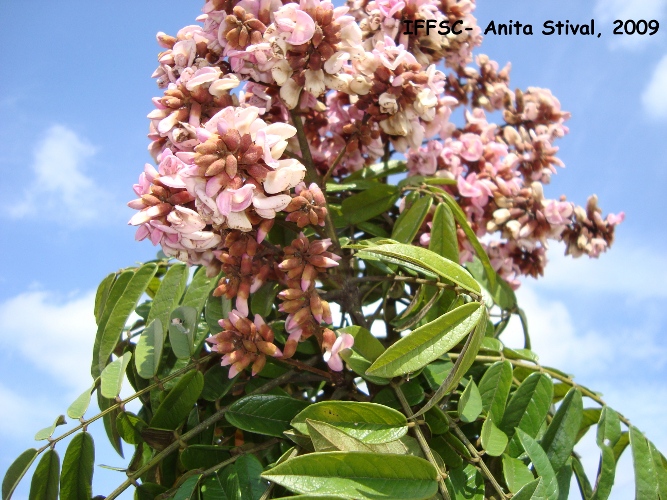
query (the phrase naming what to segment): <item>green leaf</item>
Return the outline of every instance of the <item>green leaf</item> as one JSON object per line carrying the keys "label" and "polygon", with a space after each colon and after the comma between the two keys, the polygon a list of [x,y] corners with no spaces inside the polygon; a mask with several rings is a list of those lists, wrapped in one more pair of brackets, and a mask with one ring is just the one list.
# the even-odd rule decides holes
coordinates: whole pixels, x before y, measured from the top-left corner
{"label": "green leaf", "polygon": [[569,497],[569,492],[572,480],[573,471],[572,466],[572,458],[570,457],[562,467],[556,472],[556,476],[558,484],[559,490],[559,500],[567,500]]}
{"label": "green leaf", "polygon": [[[143,482],[135,489],[135,500],[153,500],[159,495],[167,491],[167,487],[153,483],[147,482]],[[225,499],[219,499],[222,500],[227,500]]]}
{"label": "green leaf", "polygon": [[[120,413],[120,409],[116,408],[105,414],[103,418],[103,422],[108,439],[118,454],[123,457],[122,443],[116,424],[117,415]],[[99,409],[103,412],[111,407],[115,405],[115,401],[104,397],[97,391],[97,400]]]}
{"label": "green leaf", "polygon": [[475,302],[471,302],[455,309],[435,320],[423,326],[418,328],[389,347],[383,354],[378,357],[368,371],[369,375],[390,378],[419,370],[448,351],[460,342],[475,326],[480,320],[484,308],[482,304]]}
{"label": "green leaf", "polygon": [[[383,227],[377,224],[373,223],[369,221],[364,221],[356,224],[357,228],[371,235],[378,237],[388,238],[390,235]],[[343,228],[346,225],[343,223]]]}
{"label": "green leaf", "polygon": [[491,418],[487,418],[484,422],[481,433],[481,439],[482,445],[488,456],[501,456],[506,448],[508,441],[506,434],[496,427]]}
{"label": "green leaf", "polygon": [[431,196],[422,196],[407,209],[401,213],[394,224],[391,236],[392,239],[401,243],[412,243],[423,223],[432,205],[433,200]]}
{"label": "green leaf", "polygon": [[534,477],[532,472],[528,468],[521,460],[512,457],[504,453],[502,457],[503,472],[503,476],[508,487],[513,494],[515,494],[521,490],[524,486],[534,481]]}
{"label": "green leaf", "polygon": [[182,301],[181,306],[192,307],[197,311],[196,317],[198,318],[202,311],[209,294],[216,286],[219,280],[219,276],[213,277],[206,277],[206,266],[201,266],[195,273],[191,282],[186,291]]}
{"label": "green leaf", "polygon": [[338,334],[347,333],[353,336],[355,340],[352,349],[371,362],[375,361],[385,350],[385,349],[381,342],[368,330],[359,326],[353,325],[347,327],[341,328],[337,330]]}
{"label": "green leaf", "polygon": [[270,281],[265,283],[251,296],[250,305],[252,314],[259,314],[262,318],[267,318],[270,314],[276,301],[276,297],[280,289],[280,283]]}
{"label": "green leaf", "polygon": [[548,500],[558,500],[559,492],[557,478],[546,453],[538,442],[520,428],[516,428],[516,433],[524,449],[528,455],[537,473],[542,479],[544,483],[545,495]]}
{"label": "green leaf", "polygon": [[225,296],[215,297],[212,292],[206,301],[205,310],[205,319],[211,334],[215,335],[223,329],[219,324],[219,320],[227,317],[232,308],[231,300]]}
{"label": "green leaf", "polygon": [[351,349],[345,349],[340,352],[340,356],[345,362],[348,368],[363,378],[377,385],[387,385],[390,383],[390,379],[379,377],[374,377],[366,374],[366,372],[370,367],[372,363]]}
{"label": "green leaf", "polygon": [[605,444],[613,448],[618,442],[621,437],[621,428],[619,416],[612,408],[605,406],[602,410],[598,424],[596,439],[598,446]]}
{"label": "green leaf", "polygon": [[495,284],[492,284],[488,277],[488,272],[482,263],[479,258],[475,257],[472,262],[466,263],[466,267],[477,281],[487,290],[494,301],[500,308],[509,311],[514,310],[517,305],[517,301],[515,293],[506,281],[498,277],[494,270]]}
{"label": "green leaf", "polygon": [[274,500],[346,500],[345,497],[330,495],[322,495],[315,494],[311,495],[296,495],[288,497],[281,497]]}
{"label": "green leaf", "polygon": [[225,396],[234,385],[238,379],[238,375],[229,380],[228,375],[228,368],[218,364],[208,369],[204,377],[204,387],[201,394],[202,398],[208,401],[215,401]]}
{"label": "green leaf", "polygon": [[37,432],[35,436],[35,440],[39,441],[41,440],[45,440],[52,436],[57,426],[66,424],[65,415],[59,415],[55,420],[53,424]]}
{"label": "green leaf", "polygon": [[448,489],[453,500],[484,500],[484,480],[480,472],[472,464],[468,464],[464,467],[461,467],[448,471],[449,476],[446,482]]}
{"label": "green leaf", "polygon": [[447,377],[454,365],[451,361],[435,361],[426,366],[422,372],[424,377],[432,390],[437,390]]}
{"label": "green leaf", "polygon": [[431,236],[428,249],[454,262],[460,262],[459,256],[458,239],[456,232],[456,226],[452,212],[446,204],[438,204],[434,213],[431,230]]}
{"label": "green leaf", "polygon": [[186,479],[179,487],[175,493],[173,497],[174,500],[189,500],[195,498],[197,498],[196,493],[196,489],[202,476],[201,474],[194,474]]}
{"label": "green leaf", "polygon": [[437,492],[437,471],[430,463],[421,458],[409,456],[355,452],[324,452],[304,455],[293,458],[265,472],[262,476],[294,492],[306,494],[331,494],[354,498],[393,499],[391,500],[410,499],[430,499]]}
{"label": "green leaf", "polygon": [[5,474],[2,484],[2,500],[8,500],[12,495],[21,480],[30,467],[37,456],[37,449],[31,448],[22,453],[10,466]]}
{"label": "green leaf", "polygon": [[658,488],[660,499],[667,498],[667,462],[664,456],[660,453],[652,442],[648,441],[648,443],[656,472],[658,480]]}
{"label": "green leaf", "polygon": [[427,249],[410,245],[398,243],[365,247],[358,245],[349,245],[349,247],[361,250],[365,253],[377,254],[382,256],[391,263],[408,263],[427,270],[458,285],[462,288],[476,294],[481,294],[481,289],[479,285],[463,267]]}
{"label": "green leaf", "polygon": [[401,160],[392,160],[388,162],[378,163],[374,164],[352,173],[344,179],[344,183],[349,183],[356,182],[361,179],[372,179],[380,177],[385,177],[394,174],[404,172],[406,171],[406,162]]}
{"label": "green leaf", "polygon": [[547,498],[546,488],[544,484],[544,480],[541,478],[539,478],[534,480],[527,484],[513,496],[513,500],[543,500]]}
{"label": "green leaf", "polygon": [[445,380],[430,400],[417,412],[413,416],[414,418],[421,415],[437,404],[458,385],[462,378],[474,362],[485,333],[488,314],[485,307],[482,308],[483,313],[471,335],[469,335],[455,364]]}
{"label": "green leaf", "polygon": [[105,277],[98,287],[95,298],[94,313],[96,321],[96,324],[99,324],[110,292],[113,285],[116,277],[116,273],[111,273]]}
{"label": "green leaf", "polygon": [[195,335],[199,316],[196,309],[190,306],[181,306],[174,310],[171,315],[169,327],[169,340],[173,351],[178,359],[187,359],[194,355],[195,349]]}
{"label": "green leaf", "polygon": [[119,433],[123,440],[124,440],[129,444],[138,444],[143,441],[141,434],[142,430],[148,426],[141,418],[130,412],[120,412],[116,419],[116,425]]}
{"label": "green leaf", "polygon": [[577,442],[586,434],[590,427],[598,422],[601,416],[601,408],[586,408],[583,412],[582,420],[577,438]]}
{"label": "green leaf", "polygon": [[[425,397],[425,393],[420,383],[416,380],[412,380],[401,385],[401,390],[407,401],[409,406],[415,406],[421,403]],[[402,406],[393,389],[388,387],[378,392],[373,399],[374,403],[390,407],[398,410],[402,410]]]}
{"label": "green leaf", "polygon": [[260,476],[263,471],[263,467],[260,461],[252,454],[245,454],[237,459],[235,466],[241,492],[241,498],[244,500],[259,500],[270,484]]}
{"label": "green leaf", "polygon": [[[145,264],[136,271],[127,284],[120,297],[115,304],[105,324],[101,322],[99,326],[93,356],[93,363],[91,370],[93,378],[97,378],[107,364],[119,340],[124,327],[130,315],[134,311],[141,296],[157,271],[157,266],[153,264]],[[124,272],[116,283],[117,285],[125,273]],[[116,286],[109,292],[112,296]]]}
{"label": "green leaf", "polygon": [[601,455],[595,488],[591,497],[591,500],[606,500],[609,496],[614,483],[616,463],[614,457],[613,449],[603,443],[600,447],[601,451]]}
{"label": "green leaf", "polygon": [[379,185],[377,181],[372,181],[360,180],[348,182],[347,183],[347,179],[340,183],[328,182],[326,185],[326,193],[334,193],[348,191],[360,191],[370,189]]}
{"label": "green leaf", "polygon": [[151,379],[156,375],[158,371],[163,349],[165,335],[163,325],[159,317],[151,321],[141,334],[135,349],[135,365],[139,376],[145,379]]}
{"label": "green leaf", "polygon": [[103,307],[102,312],[97,323],[98,326],[93,353],[94,355],[98,352],[100,338],[106,324],[116,304],[122,295],[128,284],[134,275],[136,270],[132,269],[130,270],[123,271],[113,283]]}
{"label": "green leaf", "polygon": [[309,419],[306,419],[308,433],[311,439],[316,452],[338,451],[374,452],[370,445],[368,445],[330,424]]}
{"label": "green leaf", "polygon": [[132,352],[125,352],[122,357],[117,359],[105,367],[101,374],[101,386],[100,390],[103,397],[111,399],[115,399],[120,393],[125,375],[126,368],[129,364],[132,357]]}
{"label": "green leaf", "polygon": [[62,474],[60,480],[60,500],[89,500],[92,496],[92,485],[94,462],[95,455],[93,437],[87,432],[83,432],[74,436],[67,448],[63,461]]}
{"label": "green leaf", "polygon": [[475,252],[477,256],[481,261],[491,287],[496,286],[496,274],[484,249],[481,245],[474,231],[468,223],[466,215],[453,197],[448,193],[440,188],[436,190],[441,196],[452,212],[454,217],[464,232]]}
{"label": "green leaf", "polygon": [[55,450],[49,449],[42,457],[37,466],[32,479],[28,500],[57,500],[59,489],[60,461],[58,454]]}
{"label": "green leaf", "polygon": [[84,416],[89,406],[94,386],[87,389],[79,396],[76,399],[67,409],[67,416],[73,419],[78,419]]}
{"label": "green leaf", "polygon": [[[154,298],[146,323],[150,325],[151,322],[156,319],[164,326],[168,324],[171,312],[179,302],[182,296],[186,286],[188,277],[188,267],[184,264],[178,263],[172,265],[162,279],[161,283]],[[166,331],[162,333],[166,336]]]}
{"label": "green leaf", "polygon": [[[553,385],[551,380],[547,375],[539,373],[533,373],[525,379],[510,399],[499,427],[512,440],[516,426],[520,428],[531,437],[535,437],[547,415],[552,399]],[[510,443],[509,455],[516,456],[520,453],[520,445],[515,441]]]}
{"label": "green leaf", "polygon": [[460,397],[457,408],[459,417],[464,423],[468,423],[476,421],[482,411],[482,400],[477,386],[471,378]]}
{"label": "green leaf", "polygon": [[618,460],[629,444],[629,431],[623,431],[619,440],[613,448],[615,460],[618,462]]}
{"label": "green leaf", "polygon": [[203,388],[204,378],[200,371],[194,370],[186,373],[164,399],[156,411],[150,423],[152,428],[175,430],[185,421],[200,395]]}
{"label": "green leaf", "polygon": [[613,447],[618,443],[621,437],[621,430],[620,421],[617,413],[606,405],[602,410],[598,424],[597,429],[596,441],[601,451],[601,455],[600,460],[595,488],[591,497],[592,500],[605,500],[609,497],[615,478],[616,460]]}
{"label": "green leaf", "polygon": [[583,466],[580,461],[576,456],[572,456],[572,468],[580,490],[581,495],[583,499],[590,499],[592,495],[592,488],[588,479],[585,473]]}
{"label": "green leaf", "polygon": [[630,436],[630,444],[632,451],[633,462],[635,477],[635,498],[642,500],[654,499],[657,500],[659,495],[659,486],[656,468],[651,455],[647,440],[641,432],[633,426],[630,426],[629,432]]}
{"label": "green leaf", "polygon": [[554,471],[560,470],[572,453],[580,426],[583,414],[583,405],[581,393],[574,388],[569,391],[556,412],[541,441],[541,445],[545,450]]}
{"label": "green leaf", "polygon": [[226,419],[237,428],[254,433],[279,437],[283,437],[283,432],[289,429],[290,421],[300,412],[309,406],[307,402],[289,397],[267,394],[251,395],[242,398],[231,405],[225,415]]}
{"label": "green leaf", "polygon": [[501,422],[504,414],[507,401],[512,383],[512,367],[509,361],[503,360],[495,363],[486,370],[479,384],[479,391],[482,399],[483,409],[494,422]]}
{"label": "green leaf", "polygon": [[367,444],[373,444],[389,442],[400,438],[406,434],[408,429],[406,417],[399,411],[374,403],[335,401],[324,401],[309,406],[293,418],[291,425],[303,434],[308,434],[306,419],[326,422],[337,427],[353,437]]}
{"label": "green leaf", "polygon": [[230,453],[226,447],[214,445],[199,445],[195,444],[189,446],[181,452],[180,457],[181,462],[185,468],[189,470],[196,469],[207,469],[216,465],[230,458]]}
{"label": "green leaf", "polygon": [[385,212],[394,206],[399,196],[398,187],[385,184],[380,184],[360,193],[349,197],[342,201],[342,206],[343,214],[348,224],[356,224],[373,218]]}

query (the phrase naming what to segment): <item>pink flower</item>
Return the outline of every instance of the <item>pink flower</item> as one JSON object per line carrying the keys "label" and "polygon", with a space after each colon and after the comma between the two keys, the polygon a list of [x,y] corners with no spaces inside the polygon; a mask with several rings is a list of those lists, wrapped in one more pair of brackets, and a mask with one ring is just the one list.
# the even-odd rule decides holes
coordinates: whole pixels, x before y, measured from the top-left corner
{"label": "pink flower", "polygon": [[336,340],[331,348],[331,350],[326,352],[323,357],[332,371],[343,371],[343,362],[340,356],[340,352],[345,349],[348,349],[352,347],[354,343],[354,336],[343,332]]}
{"label": "pink flower", "polygon": [[253,192],[257,187],[251,184],[247,184],[239,189],[225,189],[217,197],[216,202],[220,213],[228,217],[233,212],[242,212],[250,206],[252,202]]}
{"label": "pink flower", "polygon": [[478,161],[482,156],[484,152],[484,146],[478,134],[466,133],[459,138],[461,146],[460,155],[466,160],[471,162]]}
{"label": "pink flower", "polygon": [[315,32],[315,22],[306,12],[299,10],[299,6],[292,3],[284,6],[275,13],[275,22],[279,29],[290,34],[285,41],[293,45],[301,45],[311,40]]}

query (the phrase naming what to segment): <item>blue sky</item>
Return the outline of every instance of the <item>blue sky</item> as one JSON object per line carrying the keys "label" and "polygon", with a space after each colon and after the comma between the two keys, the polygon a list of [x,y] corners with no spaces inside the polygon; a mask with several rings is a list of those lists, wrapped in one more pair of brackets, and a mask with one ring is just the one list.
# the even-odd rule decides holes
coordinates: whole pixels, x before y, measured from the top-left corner
{"label": "blue sky", "polygon": [[[180,1],[50,2],[0,0],[0,39],[5,61],[0,82],[0,155],[3,259],[0,263],[0,381],[0,468],[2,472],[21,451],[33,445],[33,433],[50,423],[89,383],[88,369],[94,328],[92,301],[97,283],[109,272],[156,255],[151,244],[134,242],[126,201],[132,197],[131,187],[148,158],[146,136],[151,97],[160,94],[150,76],[156,64],[155,32],[175,33],[180,27],[193,23],[201,3]],[[572,116],[569,135],[558,144],[565,166],[545,192],[553,198],[563,193],[581,205],[589,194],[598,193],[604,211],[626,211],[626,221],[618,230],[616,247],[597,261],[561,258],[562,247],[550,250],[551,263],[543,280],[526,282],[518,297],[527,310],[536,348],[544,363],[564,367],[583,383],[598,390],[663,449],[667,451],[667,432],[661,424],[667,407],[667,289],[667,257],[663,249],[667,241],[664,220],[664,191],[667,181],[667,0],[546,0],[480,0],[476,14],[480,25],[516,20],[533,25],[534,36],[487,36],[481,51],[502,64],[512,61],[512,87],[549,87]],[[541,24],[548,19],[586,23],[593,17],[601,37],[541,36]],[[612,20],[619,19],[658,19],[663,25],[657,36],[612,36]],[[94,494],[108,493],[122,479],[120,474],[96,468]],[[104,443],[103,431],[96,425],[97,464],[123,464]],[[631,498],[632,473],[627,454],[614,498]],[[591,477],[597,466],[597,452],[591,440],[582,444]],[[27,483],[15,498],[27,497]]]}

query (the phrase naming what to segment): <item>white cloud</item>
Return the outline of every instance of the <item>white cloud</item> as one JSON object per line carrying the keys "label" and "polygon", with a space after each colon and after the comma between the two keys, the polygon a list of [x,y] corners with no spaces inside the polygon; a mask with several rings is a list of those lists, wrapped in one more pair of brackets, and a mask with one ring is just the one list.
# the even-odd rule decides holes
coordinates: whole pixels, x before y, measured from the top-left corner
{"label": "white cloud", "polygon": [[18,442],[29,443],[31,439],[38,430],[47,426],[53,421],[60,411],[52,408],[51,401],[37,400],[33,397],[28,397],[18,394],[11,389],[0,384],[0,400],[2,404],[0,408],[0,420],[3,424],[0,428],[0,435],[7,439],[11,439]]}
{"label": "white cloud", "polygon": [[53,377],[62,386],[67,388],[68,396],[76,396],[92,383],[90,372],[91,353],[96,331],[94,315],[94,305],[95,291],[62,299],[51,292],[39,291],[28,291],[0,304],[0,322],[3,326],[0,332],[0,344],[5,351],[18,354],[38,369]]}
{"label": "white cloud", "polygon": [[667,119],[667,54],[660,61],[656,67],[651,78],[642,95],[642,102],[645,112],[651,117],[659,119]]}
{"label": "white cloud", "polygon": [[[613,22],[618,19],[623,20],[662,20],[667,9],[667,0],[597,0],[594,11],[597,20],[610,28],[614,27]],[[630,35],[612,35],[610,30],[603,35],[611,38],[610,45],[612,47],[634,50],[644,46],[657,38],[657,36],[640,35],[636,34]]]}
{"label": "white cloud", "polygon": [[9,208],[10,215],[15,218],[36,217],[57,221],[67,225],[85,223],[94,220],[103,209],[109,198],[107,193],[97,186],[94,180],[85,173],[85,162],[95,154],[95,148],[67,127],[60,125],[55,125],[48,129],[33,151],[32,174],[22,200]]}
{"label": "white cloud", "polygon": [[610,251],[602,255],[597,259],[582,257],[576,259],[563,255],[563,245],[554,245],[548,255],[549,263],[545,271],[545,276],[537,281],[528,281],[529,285],[541,289],[560,290],[564,292],[575,292],[586,294],[593,292],[607,294],[611,293],[620,294],[634,299],[649,298],[667,298],[667,287],[663,284],[667,283],[667,254],[654,251],[648,247],[639,245],[632,247],[616,243]]}
{"label": "white cloud", "polygon": [[[517,294],[519,304],[527,314],[532,348],[540,357],[540,361],[543,365],[552,366],[567,372],[579,375],[603,371],[614,355],[611,344],[597,331],[582,332],[578,331],[564,302],[547,300],[539,296],[537,291],[529,285],[523,285]],[[517,317],[513,317],[501,338],[508,346],[523,347],[523,331]]]}

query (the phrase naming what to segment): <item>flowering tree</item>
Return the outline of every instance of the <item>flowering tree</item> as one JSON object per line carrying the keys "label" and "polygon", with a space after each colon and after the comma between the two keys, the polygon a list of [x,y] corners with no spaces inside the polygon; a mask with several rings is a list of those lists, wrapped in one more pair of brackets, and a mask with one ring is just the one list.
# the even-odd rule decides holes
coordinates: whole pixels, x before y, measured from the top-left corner
{"label": "flowering tree", "polygon": [[[352,498],[356,499],[567,498],[573,473],[584,498],[607,498],[613,485],[616,461],[629,444],[633,454],[638,498],[667,498],[666,460],[628,420],[605,405],[600,397],[557,369],[541,366],[530,346],[527,321],[513,294],[523,276],[539,277],[544,270],[548,240],[563,241],[568,255],[596,257],[607,249],[624,214],[603,216],[593,195],[585,208],[544,196],[543,187],[562,164],[552,143],[566,134],[568,114],[548,89],[509,90],[510,69],[472,51],[483,41],[473,16],[474,0],[355,0],[341,8],[322,0],[208,0],[198,21],[172,36],[159,32],[159,65],[154,74],[161,92],[150,115],[150,151],[158,167],[147,164],[134,187],[136,238],[162,247],[157,260],[108,275],[99,286],[94,311],[98,326],[91,367],[92,385],[66,412],[81,425],[53,438],[62,417],[35,437],[48,443],[25,451],[9,469],[2,486],[3,500],[8,498],[33,461],[43,453],[32,480],[30,498],[90,498],[95,446],[86,427],[101,418],[111,443],[121,455],[123,440],[133,449],[124,482],[106,498],[115,498],[134,484],[137,498]],[[601,455],[598,476],[589,481],[573,447],[594,424]],[[520,316],[526,338],[523,348],[505,347],[500,336],[514,314]],[[438,29],[405,31],[406,21],[434,21]],[[61,471],[57,443],[76,432],[65,453]],[[91,395],[95,394],[102,413],[85,418]],[[136,393],[125,399],[118,397],[125,377]],[[136,415],[124,406],[133,399],[141,405]]]}

